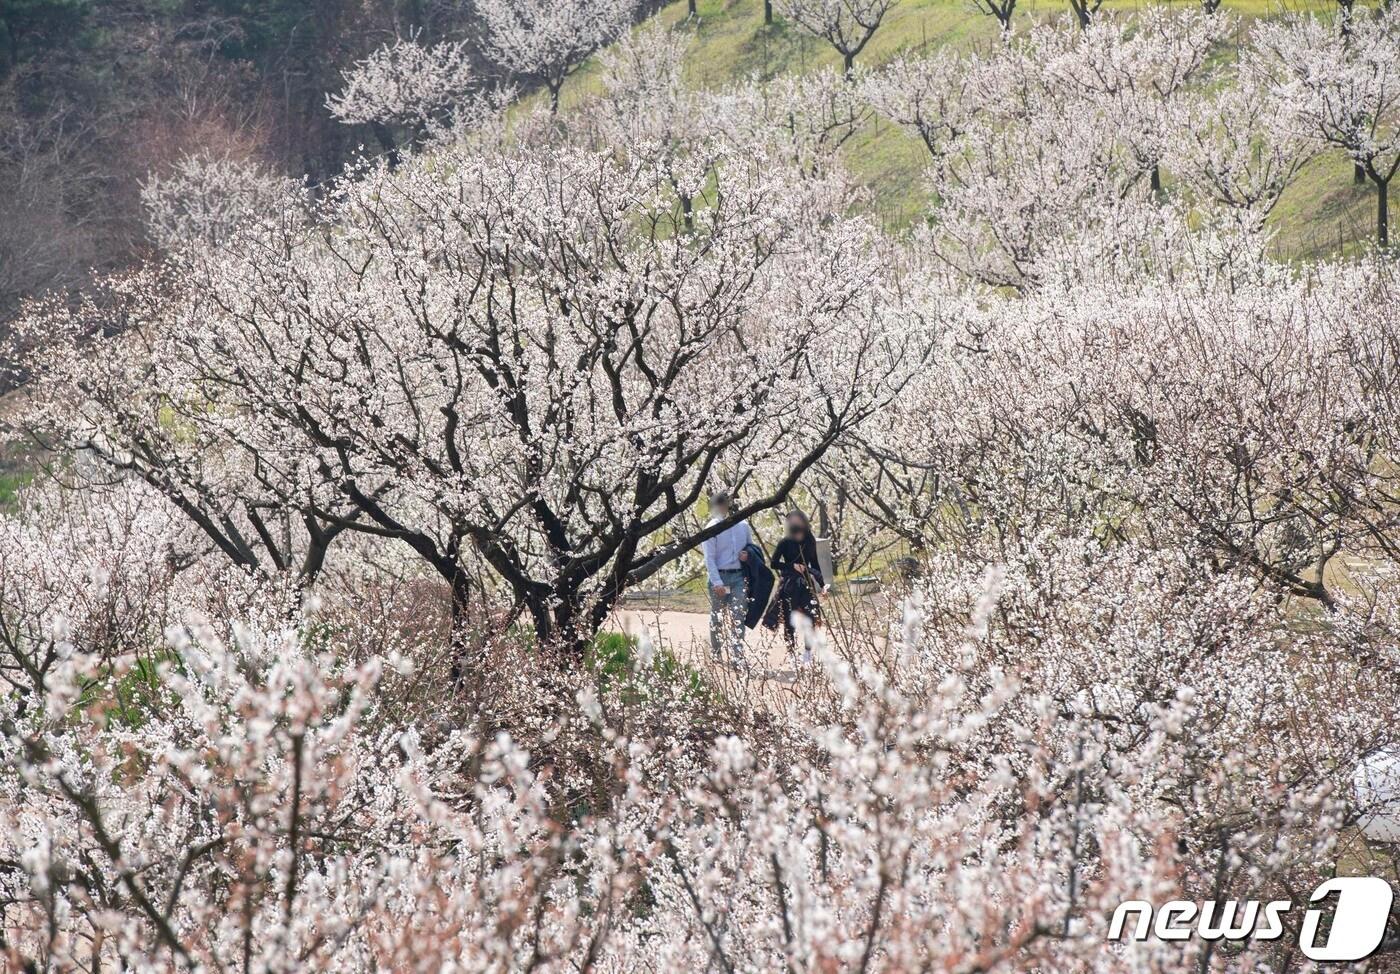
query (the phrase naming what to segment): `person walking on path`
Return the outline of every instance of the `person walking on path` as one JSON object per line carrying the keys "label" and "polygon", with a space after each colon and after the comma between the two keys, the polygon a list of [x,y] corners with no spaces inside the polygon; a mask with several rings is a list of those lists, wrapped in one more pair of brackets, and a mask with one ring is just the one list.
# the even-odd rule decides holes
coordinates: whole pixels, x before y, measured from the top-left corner
{"label": "person walking on path", "polygon": [[[744,623],[748,608],[748,592],[743,563],[749,556],[744,550],[753,540],[747,521],[739,521],[702,543],[710,596],[710,634],[712,654],[716,662],[724,662],[727,648],[730,665],[741,669],[744,665]],[[710,496],[711,517],[708,524],[712,526],[725,520],[730,513],[732,499],[728,493],[719,491]]]}
{"label": "person walking on path", "polygon": [[809,520],[801,510],[794,510],[787,515],[785,536],[774,549],[771,565],[779,574],[778,591],[773,603],[784,630],[784,636],[790,651],[795,650],[796,629],[793,623],[793,613],[799,613],[815,624],[820,620],[820,609],[817,595],[825,586],[820,567],[816,545]]}

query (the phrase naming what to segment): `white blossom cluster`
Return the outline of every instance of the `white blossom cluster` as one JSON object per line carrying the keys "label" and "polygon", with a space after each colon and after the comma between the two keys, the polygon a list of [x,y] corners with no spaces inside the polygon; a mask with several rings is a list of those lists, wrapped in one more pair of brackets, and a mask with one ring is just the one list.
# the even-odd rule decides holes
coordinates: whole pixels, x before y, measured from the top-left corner
{"label": "white blossom cluster", "polygon": [[[176,519],[152,520],[150,491],[128,490],[33,535],[49,496],[0,524],[19,559],[81,539],[88,570],[3,573],[5,605],[47,600],[27,617],[5,615],[8,709],[0,742],[7,815],[2,851],[8,958],[62,968],[252,967],[265,970],[573,969],[844,967],[1116,971],[1197,969],[1212,944],[1118,946],[1104,942],[1106,916],[1121,899],[1278,893],[1314,883],[1353,839],[1341,780],[1355,755],[1394,736],[1383,704],[1396,693],[1394,671],[1363,664],[1358,648],[1395,653],[1395,628],[1356,610],[1328,636],[1292,628],[1279,604],[1238,573],[1203,580],[1184,554],[1045,534],[1009,557],[973,549],[936,558],[906,603],[886,651],[843,649],[814,634],[819,663],[786,706],[664,667],[645,638],[629,664],[604,678],[543,666],[530,650],[502,645],[486,682],[467,700],[467,723],[444,721],[464,704],[438,692],[429,712],[408,719],[392,705],[417,678],[426,645],[375,654],[366,590],[329,583],[303,608],[231,576],[135,589],[116,578],[154,574],[191,540]],[[1284,964],[1290,945],[1258,941],[1231,963]]]}
{"label": "white blossom cluster", "polygon": [[551,109],[557,111],[562,87],[566,78],[603,44],[615,39],[629,27],[638,7],[637,0],[478,0],[476,7],[486,31],[485,47],[492,62],[511,75],[537,78],[544,83],[550,95]]}
{"label": "white blossom cluster", "polygon": [[[908,602],[890,653],[844,652],[816,637],[820,668],[803,682],[800,702],[774,712],[738,687],[702,686],[657,667],[649,645],[607,682],[510,657],[472,705],[476,720],[460,728],[397,719],[386,703],[417,671],[412,655],[366,656],[342,614],[368,615],[361,593],[331,585],[302,613],[270,593],[208,578],[177,607],[89,572],[4,578],[6,599],[47,594],[52,608],[8,623],[7,664],[22,646],[48,645],[44,660],[8,670],[12,694],[4,731],[6,951],[59,968],[107,966],[328,970],[573,968],[852,966],[1086,970],[1192,970],[1199,957],[1104,943],[1105,914],[1120,900],[1187,889],[1263,893],[1313,881],[1347,840],[1337,768],[1391,731],[1376,703],[1394,696],[1394,677],[1356,663],[1354,638],[1374,641],[1382,630],[1358,614],[1346,640],[1285,633],[1279,606],[1238,574],[1203,583],[1181,555],[1046,536],[989,574],[978,551],[938,560]],[[187,544],[176,523],[133,522],[103,505],[50,530],[51,539],[85,538],[87,559],[136,576]],[[8,550],[29,554],[44,543],[8,518]],[[112,510],[138,511],[152,495],[125,491]],[[1261,941],[1248,956],[1269,964],[1284,948]],[[206,621],[241,605],[249,622]]]}
{"label": "white blossom cluster", "polygon": [[151,237],[162,247],[175,247],[192,242],[216,244],[248,222],[286,211],[294,212],[303,204],[301,187],[293,180],[279,176],[270,168],[254,161],[198,154],[184,157],[165,175],[153,174],[142,188],[142,200]]}
{"label": "white blossom cluster", "polygon": [[347,124],[376,122],[391,124],[425,126],[452,112],[467,101],[473,90],[474,79],[464,43],[444,42],[430,46],[421,45],[414,38],[400,38],[393,44],[377,49],[345,72],[346,86],[342,91],[327,97],[327,107],[334,117]]}

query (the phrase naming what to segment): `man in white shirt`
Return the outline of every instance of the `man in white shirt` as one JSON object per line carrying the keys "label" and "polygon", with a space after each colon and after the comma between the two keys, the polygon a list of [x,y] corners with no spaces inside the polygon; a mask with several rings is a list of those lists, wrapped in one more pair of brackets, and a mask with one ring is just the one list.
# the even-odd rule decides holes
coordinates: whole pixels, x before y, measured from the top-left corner
{"label": "man in white shirt", "polygon": [[[748,556],[744,549],[751,543],[752,538],[748,523],[740,521],[702,543],[711,603],[710,632],[713,658],[718,662],[724,662],[724,646],[730,647],[730,664],[739,669],[744,665],[744,621],[748,606],[747,582],[741,566]],[[710,498],[711,518],[708,523],[712,525],[729,517],[732,497],[726,492],[714,492]]]}

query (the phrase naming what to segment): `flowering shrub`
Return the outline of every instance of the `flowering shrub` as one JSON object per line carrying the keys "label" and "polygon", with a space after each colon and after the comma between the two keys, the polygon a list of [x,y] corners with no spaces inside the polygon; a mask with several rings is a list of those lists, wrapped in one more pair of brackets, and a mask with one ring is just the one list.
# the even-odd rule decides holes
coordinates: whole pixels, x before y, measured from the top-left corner
{"label": "flowering shrub", "polygon": [[[1357,754],[1393,738],[1383,706],[1397,690],[1388,673],[1356,666],[1348,639],[1394,639],[1363,617],[1341,642],[1300,632],[1240,574],[1201,585],[1186,558],[1048,535],[996,569],[973,551],[935,567],[910,596],[888,651],[841,652],[813,633],[820,663],[784,712],[745,690],[659,661],[644,637],[604,679],[548,666],[524,646],[499,644],[487,684],[425,718],[403,721],[387,703],[416,667],[409,653],[355,661],[329,596],[290,616],[270,608],[242,622],[185,620],[114,643],[73,609],[98,582],[80,573],[46,584],[54,599],[24,624],[51,641],[47,668],[15,667],[3,728],[5,948],[11,963],[87,969],[111,965],[296,970],[668,967],[1067,970],[1184,969],[1198,960],[1105,943],[1105,919],[1119,901],[1184,889],[1206,898],[1260,896],[1313,883],[1345,842],[1348,810],[1338,784]],[[135,547],[108,578],[138,572],[146,553]],[[1260,962],[1281,963],[1287,948],[1259,941]],[[137,679],[147,688],[135,706],[124,689]]]}

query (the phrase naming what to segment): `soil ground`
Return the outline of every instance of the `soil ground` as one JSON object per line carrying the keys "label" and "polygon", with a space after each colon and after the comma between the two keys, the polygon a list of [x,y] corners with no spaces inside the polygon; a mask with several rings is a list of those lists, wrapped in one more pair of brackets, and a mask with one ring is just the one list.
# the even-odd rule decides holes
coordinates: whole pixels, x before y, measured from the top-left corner
{"label": "soil ground", "polygon": [[[674,598],[655,600],[629,600],[613,612],[607,628],[630,635],[646,632],[656,647],[667,649],[684,662],[700,669],[710,669],[715,665],[711,659],[709,611],[700,611],[701,598],[687,599],[679,607]],[[791,683],[798,679],[799,659],[788,650],[780,631],[770,631],[760,626],[745,632],[745,659],[748,679],[766,682]],[[834,639],[857,637],[862,633],[883,645],[883,636],[869,631],[870,619],[887,618],[888,596],[883,594],[855,595],[843,592],[828,594],[823,601],[824,614]]]}

